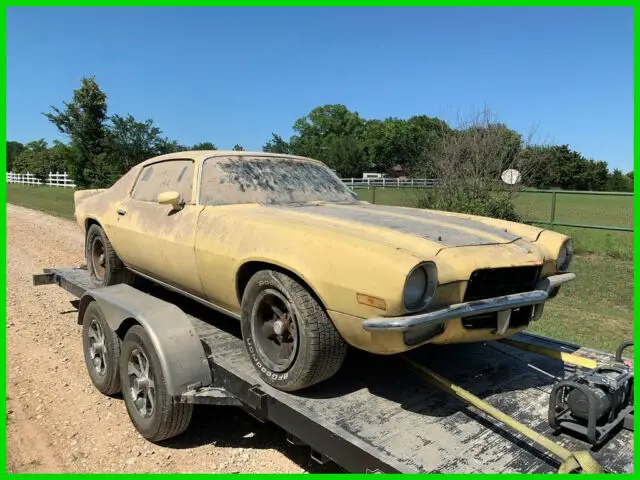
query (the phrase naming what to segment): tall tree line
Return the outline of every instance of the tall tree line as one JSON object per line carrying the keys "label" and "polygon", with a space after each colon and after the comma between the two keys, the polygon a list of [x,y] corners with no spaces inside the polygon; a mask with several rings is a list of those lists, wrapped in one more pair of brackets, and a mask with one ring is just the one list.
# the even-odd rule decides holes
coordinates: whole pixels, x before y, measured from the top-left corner
{"label": "tall tree line", "polygon": [[[625,173],[617,169],[610,173],[606,162],[589,159],[565,145],[533,145],[517,132],[498,122],[480,121],[451,127],[444,120],[420,114],[409,118],[366,119],[343,105],[330,104],[317,107],[293,123],[293,134],[288,140],[276,133],[263,145],[263,151],[301,155],[321,160],[343,177],[359,177],[365,172],[436,178],[461,172],[468,176],[481,175],[499,176],[501,168],[514,165],[523,166],[523,182],[529,187],[589,190],[633,191],[633,172]],[[65,143],[57,141],[50,145],[43,140],[37,140],[24,144],[14,141],[7,142],[7,170],[19,173],[29,172],[45,178],[49,171],[67,171],[80,188],[108,186],[134,165],[156,155],[187,150],[208,150],[217,148],[213,142],[203,142],[193,145],[184,145],[167,137],[151,119],[140,121],[129,115],[109,114],[106,94],[100,88],[94,77],[82,78],[80,87],[73,91],[71,100],[58,107],[53,106],[44,114],[69,141]],[[241,145],[235,144],[232,150],[245,150]],[[455,172],[446,166],[456,164]]]}

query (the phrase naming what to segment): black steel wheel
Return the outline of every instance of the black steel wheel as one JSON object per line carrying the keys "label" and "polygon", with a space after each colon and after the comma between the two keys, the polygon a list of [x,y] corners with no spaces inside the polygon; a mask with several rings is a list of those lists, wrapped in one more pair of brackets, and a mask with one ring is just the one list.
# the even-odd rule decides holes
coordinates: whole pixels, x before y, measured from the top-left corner
{"label": "black steel wheel", "polygon": [[298,348],[298,328],[294,310],[287,298],[275,289],[266,289],[259,292],[256,297],[251,312],[251,334],[255,341],[255,346],[268,368],[275,372],[283,372],[289,369],[295,360]]}
{"label": "black steel wheel", "polygon": [[135,427],[142,436],[151,442],[159,442],[179,435],[187,429],[191,419],[193,410],[193,404],[179,403],[167,393],[165,376],[156,351],[146,330],[142,326],[136,325],[129,329],[124,339],[120,359],[120,375],[122,392],[128,414]]}
{"label": "black steel wheel", "polygon": [[87,231],[85,245],[85,257],[90,278],[94,287],[103,287],[121,283],[132,284],[135,278],[132,272],[128,270],[117,255],[102,227],[97,224],[92,224]]}
{"label": "black steel wheel", "polygon": [[334,375],[340,368],[347,353],[347,345],[333,325],[325,310],[312,292],[291,276],[281,272],[266,270],[257,273],[250,279],[243,293],[241,323],[243,340],[251,361],[263,380],[274,387],[284,391],[294,391],[303,389],[326,380]]}
{"label": "black steel wheel", "polygon": [[91,301],[84,311],[82,323],[83,327],[83,348],[86,367],[93,384],[103,395],[113,395],[120,392],[119,364],[120,350],[120,340],[116,333],[112,331],[98,305],[95,301]]}

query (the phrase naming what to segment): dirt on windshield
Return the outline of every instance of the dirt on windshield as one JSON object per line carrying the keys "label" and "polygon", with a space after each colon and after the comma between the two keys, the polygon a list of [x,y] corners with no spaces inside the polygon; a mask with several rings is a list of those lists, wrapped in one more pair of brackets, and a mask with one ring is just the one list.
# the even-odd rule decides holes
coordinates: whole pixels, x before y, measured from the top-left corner
{"label": "dirt on windshield", "polygon": [[325,166],[318,162],[298,160],[289,158],[242,156],[231,156],[227,157],[212,157],[203,163],[201,184],[200,203],[206,205],[217,205],[251,203],[261,203],[265,204],[322,201],[332,202],[353,201],[353,198],[342,182]]}

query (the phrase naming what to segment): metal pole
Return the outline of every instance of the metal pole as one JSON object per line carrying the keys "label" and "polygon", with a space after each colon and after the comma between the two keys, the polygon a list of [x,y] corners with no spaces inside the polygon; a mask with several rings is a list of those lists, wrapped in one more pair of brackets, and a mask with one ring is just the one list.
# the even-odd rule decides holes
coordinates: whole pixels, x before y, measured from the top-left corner
{"label": "metal pole", "polygon": [[551,226],[554,226],[555,221],[556,205],[556,197],[557,195],[555,191],[552,193],[552,197],[551,216],[551,222],[550,220]]}

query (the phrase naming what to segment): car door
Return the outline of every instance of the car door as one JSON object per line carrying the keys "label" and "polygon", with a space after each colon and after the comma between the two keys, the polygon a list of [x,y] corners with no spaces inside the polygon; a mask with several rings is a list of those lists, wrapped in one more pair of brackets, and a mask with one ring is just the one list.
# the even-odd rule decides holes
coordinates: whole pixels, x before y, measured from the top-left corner
{"label": "car door", "polygon": [[[195,254],[195,237],[198,217],[203,207],[195,205],[193,190],[196,166],[192,159],[172,159],[155,162],[143,167],[128,197],[117,206],[117,220],[114,234],[118,237],[119,255],[130,268],[193,294],[202,295],[202,288],[197,269]],[[158,204],[158,194],[168,191],[177,191],[184,202],[183,207],[177,209],[170,205]]]}

